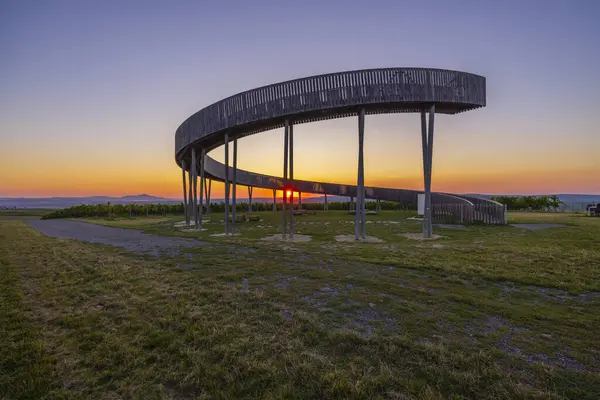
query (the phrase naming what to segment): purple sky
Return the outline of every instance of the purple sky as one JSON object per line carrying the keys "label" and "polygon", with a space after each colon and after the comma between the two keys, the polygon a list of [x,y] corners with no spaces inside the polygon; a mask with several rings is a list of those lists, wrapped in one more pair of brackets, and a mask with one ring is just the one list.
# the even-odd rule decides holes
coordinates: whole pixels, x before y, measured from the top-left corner
{"label": "purple sky", "polygon": [[[565,169],[577,175],[595,169],[595,178],[574,187],[565,173],[548,183],[548,191],[572,191],[600,193],[599,95],[600,91],[600,2],[596,1],[335,1],[50,1],[0,1],[0,196],[88,193],[99,194],[135,190],[178,196],[179,176],[173,158],[173,134],[178,125],[193,112],[231,94],[265,84],[315,74],[355,69],[397,66],[420,66],[463,70],[483,75],[488,79],[488,107],[454,118],[440,117],[433,188],[443,189],[444,179],[458,183],[463,173],[467,183],[459,191],[481,191],[477,179],[465,177],[470,168],[484,173],[526,174],[533,183],[540,172]],[[418,116],[385,116],[368,120],[367,135],[367,180],[402,187],[402,172],[411,177],[420,174]],[[298,161],[315,159],[310,144],[319,141],[333,153],[326,164],[298,165],[298,178],[312,178],[323,168],[340,169],[333,174],[347,180],[341,170],[354,169],[356,154],[344,155],[342,150],[355,147],[354,120],[298,127]],[[269,173],[280,167],[280,133],[268,133],[241,140],[241,167]],[[35,162],[44,164],[44,180],[35,191],[21,184],[36,175]],[[406,165],[384,161],[393,148]],[[524,191],[522,186],[510,186],[508,177],[499,192]],[[90,175],[70,173],[82,165],[89,165]],[[264,161],[265,151],[273,154],[272,161]]]}

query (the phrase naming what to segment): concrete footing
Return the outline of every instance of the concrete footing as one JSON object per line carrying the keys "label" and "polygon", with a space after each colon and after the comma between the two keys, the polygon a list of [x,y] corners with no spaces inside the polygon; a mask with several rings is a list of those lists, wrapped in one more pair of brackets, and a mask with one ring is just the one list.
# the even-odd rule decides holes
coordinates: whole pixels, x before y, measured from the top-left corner
{"label": "concrete footing", "polygon": [[224,233],[215,233],[217,234],[212,234],[209,236],[214,237],[226,237],[237,236],[240,234],[236,233],[228,233],[230,234]]}
{"label": "concrete footing", "polygon": [[262,238],[262,240],[267,241],[272,241],[293,242],[307,242],[311,240],[311,236],[309,235],[296,234],[292,237],[286,236],[288,237],[283,237],[282,234],[276,234],[268,236]]}
{"label": "concrete footing", "polygon": [[205,228],[195,228],[191,227],[193,228],[186,228],[180,229],[182,228],[178,229],[183,232],[199,232],[208,230]]}
{"label": "concrete footing", "polygon": [[334,237],[337,242],[344,242],[365,243],[381,243],[385,241],[383,240],[373,236],[365,236],[358,239],[357,241],[354,235],[338,235]]}
{"label": "concrete footing", "polygon": [[434,240],[439,239],[444,237],[444,236],[436,234],[431,234],[431,237],[424,237],[422,233],[405,233],[403,234],[399,234],[397,235],[402,236],[409,239],[418,240]]}

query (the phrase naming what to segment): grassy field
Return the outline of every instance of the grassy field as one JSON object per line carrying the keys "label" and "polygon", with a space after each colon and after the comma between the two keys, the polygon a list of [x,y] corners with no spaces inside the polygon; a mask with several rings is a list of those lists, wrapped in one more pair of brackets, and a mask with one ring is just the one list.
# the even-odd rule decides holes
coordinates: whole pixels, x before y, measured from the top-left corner
{"label": "grassy field", "polygon": [[152,233],[199,238],[206,243],[175,257],[157,259],[126,253],[118,248],[46,237],[27,226],[20,217],[0,217],[0,398],[138,398],[146,399],[231,398],[390,398],[394,399],[499,398],[549,398],[600,399],[600,219],[571,214],[514,214],[509,222],[560,223],[566,226],[533,232],[511,227],[470,226],[465,230],[435,229],[443,238],[427,242],[403,238],[402,233],[420,231],[420,223],[406,219],[409,214],[389,211],[369,218],[368,233],[386,242],[365,244],[335,242],[334,235],[353,233],[353,216],[336,211],[296,218],[297,232],[313,236],[309,243],[264,242],[261,237],[279,232],[281,214],[261,213],[262,222],[238,224],[239,236],[227,238],[209,236],[223,231],[222,215],[212,215],[203,232],[186,232],[172,225],[182,217],[92,220],[105,225],[140,229]]}

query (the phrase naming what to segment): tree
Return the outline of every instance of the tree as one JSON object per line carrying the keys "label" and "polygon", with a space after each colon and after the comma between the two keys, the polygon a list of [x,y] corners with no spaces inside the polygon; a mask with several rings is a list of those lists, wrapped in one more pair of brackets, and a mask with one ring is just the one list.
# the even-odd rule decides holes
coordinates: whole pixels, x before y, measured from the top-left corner
{"label": "tree", "polygon": [[555,210],[553,211],[558,211],[558,207],[559,208],[566,205],[557,195],[553,195],[549,197],[550,206]]}

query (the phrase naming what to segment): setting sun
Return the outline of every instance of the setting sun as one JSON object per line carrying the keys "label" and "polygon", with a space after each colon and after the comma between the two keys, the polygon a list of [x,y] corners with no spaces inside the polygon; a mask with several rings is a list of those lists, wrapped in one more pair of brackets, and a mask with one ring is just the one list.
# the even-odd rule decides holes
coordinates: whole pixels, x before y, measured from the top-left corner
{"label": "setting sun", "polygon": [[292,195],[292,191],[291,190],[287,190],[286,195],[289,199]]}

